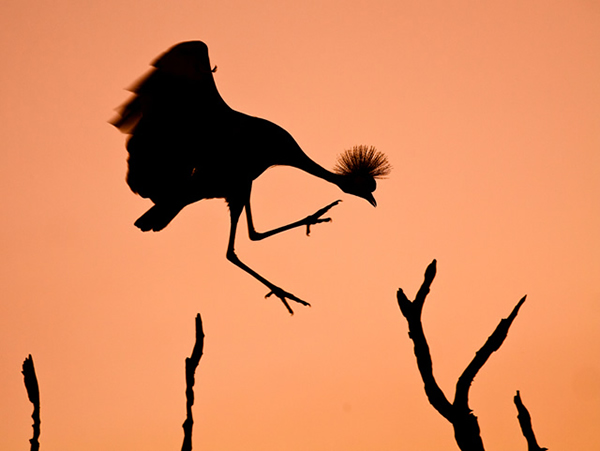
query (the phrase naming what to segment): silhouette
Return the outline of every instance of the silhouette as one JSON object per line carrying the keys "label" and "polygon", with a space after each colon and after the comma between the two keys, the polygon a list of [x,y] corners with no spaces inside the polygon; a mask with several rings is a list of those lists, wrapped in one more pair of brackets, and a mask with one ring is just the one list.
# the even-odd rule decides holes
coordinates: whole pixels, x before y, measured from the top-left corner
{"label": "silhouette", "polygon": [[532,428],[532,424],[530,415],[527,409],[524,405],[521,399],[520,392],[517,390],[514,400],[518,413],[517,417],[523,434],[527,442],[528,446],[528,451],[547,451],[548,448],[540,447],[537,442],[534,432]]}
{"label": "silhouette", "polygon": [[24,382],[28,396],[28,398],[33,405],[34,409],[32,414],[33,424],[33,437],[29,440],[31,445],[30,450],[33,451],[38,451],[40,446],[39,441],[41,430],[40,407],[40,402],[39,387],[33,361],[31,354],[24,360],[22,366],[22,373],[24,377]]}
{"label": "silhouette", "polygon": [[134,94],[111,123],[129,136],[126,147],[129,152],[127,182],[133,192],[151,200],[156,204],[136,221],[135,225],[143,231],[161,231],[185,206],[203,199],[224,198],[229,205],[231,222],[226,258],[270,288],[266,298],[275,294],[292,314],[287,298],[305,306],[309,304],[272,283],[240,261],[234,250],[236,229],[241,213],[245,208],[250,240],[260,240],[295,227],[306,226],[309,235],[310,226],[332,220],[322,216],[340,201],[335,201],[306,218],[266,232],[258,232],[254,229],[250,204],[252,182],[271,166],[284,165],[295,167],[338,186],[342,191],[365,199],[376,207],[376,202],[372,194],[376,188],[376,179],[387,175],[391,168],[384,154],[372,147],[357,146],[341,155],[334,171],[327,171],[307,156],[288,132],[271,122],[235,111],[226,104],[217,90],[210,65],[207,46],[199,40],[177,44],[153,62],[154,68],[130,89]]}
{"label": "silhouette", "polygon": [[184,434],[184,438],[182,446],[182,451],[192,451],[192,436],[193,424],[192,407],[194,403],[194,394],[193,387],[195,383],[195,372],[203,353],[204,339],[205,336],[203,330],[201,317],[199,313],[195,317],[196,339],[195,344],[192,351],[192,355],[185,359],[186,385],[186,419],[183,424]]}
{"label": "silhouette", "polygon": [[[409,301],[402,289],[398,289],[397,300],[401,311],[408,323],[409,331],[409,336],[413,342],[417,365],[423,381],[426,394],[431,405],[447,420],[452,424],[457,445],[463,451],[484,451],[483,443],[477,418],[472,412],[468,404],[468,393],[475,376],[487,361],[493,352],[498,350],[506,338],[510,327],[526,299],[526,295],[518,302],[507,319],[502,319],[492,334],[478,352],[457,381],[454,399],[451,404],[437,383],[433,374],[432,359],[422,326],[421,315],[425,300],[436,273],[436,259],[426,268],[425,279],[416,296],[414,301]],[[547,448],[539,448],[533,434],[529,414],[521,402],[519,391],[515,400],[519,414],[519,420],[522,432],[528,441],[529,451],[541,451]]]}

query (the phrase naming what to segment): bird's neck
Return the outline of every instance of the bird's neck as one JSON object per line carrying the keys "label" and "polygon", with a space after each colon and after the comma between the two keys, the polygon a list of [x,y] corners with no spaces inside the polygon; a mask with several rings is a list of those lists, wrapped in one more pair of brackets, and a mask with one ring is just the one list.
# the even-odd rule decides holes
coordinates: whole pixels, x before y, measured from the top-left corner
{"label": "bird's neck", "polygon": [[321,166],[307,156],[300,168],[306,172],[312,175],[322,179],[339,186],[343,179],[343,176],[330,171]]}

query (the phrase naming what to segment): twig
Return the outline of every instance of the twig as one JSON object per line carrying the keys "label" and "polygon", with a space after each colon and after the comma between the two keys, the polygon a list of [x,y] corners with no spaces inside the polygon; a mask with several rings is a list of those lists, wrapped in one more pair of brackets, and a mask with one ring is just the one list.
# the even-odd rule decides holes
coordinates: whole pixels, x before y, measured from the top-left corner
{"label": "twig", "polygon": [[526,439],[528,446],[528,451],[545,451],[548,449],[539,446],[535,437],[532,427],[531,417],[528,411],[522,402],[519,390],[514,398],[514,402],[517,408],[518,413],[517,417],[523,434]]}
{"label": "twig", "polygon": [[33,404],[34,408],[32,415],[33,423],[33,437],[29,440],[31,445],[31,451],[39,451],[39,438],[41,431],[40,408],[40,404],[39,387],[31,354],[30,353],[23,363],[22,368],[22,372],[29,400]]}
{"label": "twig", "polygon": [[184,434],[184,438],[182,446],[182,451],[192,451],[192,434],[193,424],[192,407],[194,403],[194,393],[193,388],[195,381],[195,372],[203,352],[204,336],[200,314],[197,314],[195,319],[196,333],[196,339],[192,354],[192,355],[185,360],[186,378],[186,410],[187,414],[186,419],[183,424]]}

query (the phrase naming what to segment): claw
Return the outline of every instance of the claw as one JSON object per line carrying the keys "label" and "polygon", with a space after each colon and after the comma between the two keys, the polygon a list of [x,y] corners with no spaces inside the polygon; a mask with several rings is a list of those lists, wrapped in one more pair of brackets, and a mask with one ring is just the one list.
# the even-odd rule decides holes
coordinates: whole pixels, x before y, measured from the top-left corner
{"label": "claw", "polygon": [[341,200],[336,200],[318,211],[313,215],[311,216],[316,216],[318,217],[324,214],[325,213],[334,206],[335,206],[341,202],[343,201]]}
{"label": "claw", "polygon": [[324,214],[333,207],[343,201],[341,200],[336,200],[318,211],[312,215],[309,216],[305,219],[307,228],[306,233],[307,236],[310,236],[310,226],[320,223],[326,222],[330,222],[333,220],[330,218],[319,218]]}
{"label": "claw", "polygon": [[287,298],[301,304],[305,306],[311,307],[309,303],[298,298],[292,294],[285,291],[278,287],[274,287],[270,292],[265,295],[265,299],[273,295],[277,296],[281,300],[288,311],[292,316],[294,313],[292,309],[286,299]]}

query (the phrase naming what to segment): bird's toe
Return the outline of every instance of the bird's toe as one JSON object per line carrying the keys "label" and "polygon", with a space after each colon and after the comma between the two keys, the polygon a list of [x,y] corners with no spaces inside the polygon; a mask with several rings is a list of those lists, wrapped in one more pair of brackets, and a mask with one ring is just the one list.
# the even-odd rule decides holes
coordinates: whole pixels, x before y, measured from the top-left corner
{"label": "bird's toe", "polygon": [[273,295],[274,295],[280,299],[290,314],[294,315],[294,313],[287,300],[291,300],[302,305],[311,307],[309,303],[282,289],[278,287],[273,287],[270,292],[265,295],[265,299]]}

